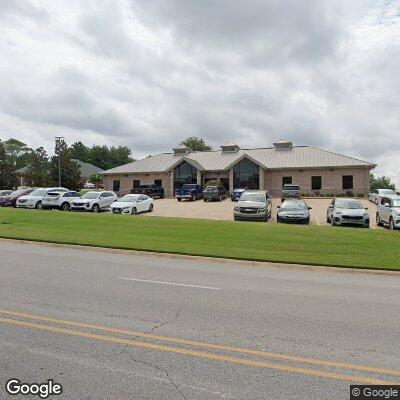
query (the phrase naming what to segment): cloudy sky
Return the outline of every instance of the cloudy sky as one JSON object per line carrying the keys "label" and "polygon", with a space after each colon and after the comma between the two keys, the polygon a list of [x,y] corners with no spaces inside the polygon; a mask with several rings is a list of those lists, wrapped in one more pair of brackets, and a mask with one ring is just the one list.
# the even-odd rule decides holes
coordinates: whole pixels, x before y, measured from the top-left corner
{"label": "cloudy sky", "polygon": [[289,138],[299,145],[313,145],[378,163],[377,173],[387,173],[400,185],[400,1],[360,0],[190,0],[0,0],[0,139],[15,137],[33,147],[44,146],[51,152],[54,135],[62,135],[70,142],[81,140],[88,144],[123,144],[132,147],[135,158],[158,152],[168,151],[185,137],[200,136],[215,147],[229,140],[244,147],[269,146],[276,139]]}

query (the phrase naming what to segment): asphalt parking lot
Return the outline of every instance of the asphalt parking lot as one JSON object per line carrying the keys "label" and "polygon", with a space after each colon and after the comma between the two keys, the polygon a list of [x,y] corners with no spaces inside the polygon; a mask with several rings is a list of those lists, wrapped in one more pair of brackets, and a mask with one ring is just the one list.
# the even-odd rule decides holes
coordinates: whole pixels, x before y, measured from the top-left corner
{"label": "asphalt parking lot", "polygon": [[[176,217],[221,220],[233,220],[233,208],[235,203],[228,199],[218,202],[204,202],[203,200],[178,202],[176,199],[154,199],[154,209],[153,213],[145,213],[142,215],[153,216]],[[327,226],[326,217],[326,211],[332,199],[328,198],[307,198],[305,200],[310,207],[312,207],[310,225],[318,225]],[[376,205],[366,199],[361,201],[367,208],[370,215],[371,225],[371,229],[381,229],[376,226],[375,216],[376,212]],[[277,207],[280,203],[280,199],[274,198],[272,202],[272,218],[268,221],[276,224],[276,219]]]}

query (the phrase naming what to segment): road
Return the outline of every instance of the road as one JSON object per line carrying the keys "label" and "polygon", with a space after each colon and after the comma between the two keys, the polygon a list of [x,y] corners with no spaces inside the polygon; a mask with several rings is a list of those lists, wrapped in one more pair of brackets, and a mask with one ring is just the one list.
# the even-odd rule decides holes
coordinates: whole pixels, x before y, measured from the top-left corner
{"label": "road", "polygon": [[42,382],[53,379],[64,387],[60,398],[71,399],[348,399],[350,384],[400,382],[400,276],[390,276],[271,266],[253,266],[247,263],[131,254],[127,253],[20,243],[2,240],[0,246],[0,398],[4,392],[5,381],[17,377],[23,382]]}

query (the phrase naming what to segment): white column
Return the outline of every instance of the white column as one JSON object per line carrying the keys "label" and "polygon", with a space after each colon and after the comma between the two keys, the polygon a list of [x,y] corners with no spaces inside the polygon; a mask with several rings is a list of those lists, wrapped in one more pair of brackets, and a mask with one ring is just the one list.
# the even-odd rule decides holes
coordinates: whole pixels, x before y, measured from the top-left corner
{"label": "white column", "polygon": [[169,172],[169,187],[167,195],[167,197],[173,197],[174,195],[174,175],[173,170]]}
{"label": "white column", "polygon": [[229,171],[229,191],[232,192],[234,188],[233,185],[233,169],[232,167]]}
{"label": "white column", "polygon": [[197,183],[198,185],[202,185],[202,180],[201,171],[197,170]]}
{"label": "white column", "polygon": [[259,168],[259,188],[260,190],[264,190],[265,186],[264,170],[260,165]]}

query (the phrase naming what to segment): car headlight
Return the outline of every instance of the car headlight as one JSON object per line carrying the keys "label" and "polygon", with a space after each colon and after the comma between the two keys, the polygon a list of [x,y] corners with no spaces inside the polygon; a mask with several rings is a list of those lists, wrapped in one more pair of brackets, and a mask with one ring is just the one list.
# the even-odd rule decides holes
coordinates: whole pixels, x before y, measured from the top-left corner
{"label": "car headlight", "polygon": [[88,202],[84,204],[88,207],[89,205],[90,207],[90,203]]}
{"label": "car headlight", "polygon": [[367,213],[365,213],[364,216],[365,219],[369,219],[369,214]]}
{"label": "car headlight", "polygon": [[235,206],[234,209],[234,211],[239,211],[239,207],[237,206]]}
{"label": "car headlight", "polygon": [[335,210],[335,214],[340,215],[342,214],[342,212],[337,210]]}

